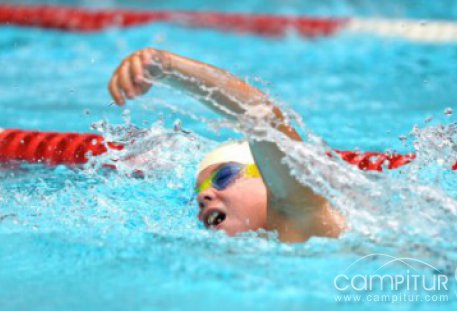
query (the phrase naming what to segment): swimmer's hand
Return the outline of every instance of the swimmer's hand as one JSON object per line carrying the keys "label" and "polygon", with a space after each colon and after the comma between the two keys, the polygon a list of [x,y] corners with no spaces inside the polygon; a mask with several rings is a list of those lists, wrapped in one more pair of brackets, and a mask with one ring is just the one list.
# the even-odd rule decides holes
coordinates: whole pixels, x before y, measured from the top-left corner
{"label": "swimmer's hand", "polygon": [[125,104],[126,98],[131,99],[144,94],[152,87],[152,81],[146,78],[145,73],[146,67],[150,65],[151,61],[156,54],[160,52],[151,48],[145,48],[134,53],[125,58],[115,71],[109,83],[108,88],[110,93],[116,104],[121,106]]}

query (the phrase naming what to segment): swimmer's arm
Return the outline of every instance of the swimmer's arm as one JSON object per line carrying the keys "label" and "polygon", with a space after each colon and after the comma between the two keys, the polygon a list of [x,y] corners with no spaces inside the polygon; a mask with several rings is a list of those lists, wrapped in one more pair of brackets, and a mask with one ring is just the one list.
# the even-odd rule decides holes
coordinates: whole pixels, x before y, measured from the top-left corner
{"label": "swimmer's arm", "polygon": [[145,93],[154,82],[163,83],[184,90],[201,101],[214,110],[228,118],[234,118],[247,110],[243,105],[260,105],[268,102],[268,98],[260,91],[225,71],[210,65],[193,60],[168,52],[148,48],[139,51],[126,58],[115,72],[109,84],[109,90],[113,98],[118,105],[123,105],[126,98],[130,99]]}
{"label": "swimmer's arm", "polygon": [[[116,103],[122,105],[125,101],[124,95],[129,99],[146,92],[152,82],[159,81],[187,91],[209,107],[215,110],[227,118],[236,118],[251,108],[268,108],[262,110],[277,129],[285,135],[284,139],[290,139],[301,142],[301,138],[294,128],[286,123],[282,113],[269,99],[264,93],[229,73],[213,66],[167,52],[150,49],[144,49],[128,57],[115,72],[109,86],[110,91]],[[255,141],[250,143],[253,154],[268,190],[268,198],[269,224],[272,229],[278,229],[284,240],[304,240],[313,235],[323,235],[330,236],[337,235],[335,226],[320,226],[321,221],[315,221],[321,218],[327,211],[325,199],[315,194],[311,189],[300,184],[291,174],[289,167],[280,161],[286,156],[275,143],[264,141]],[[294,219],[297,231],[290,223],[290,219]],[[149,76],[148,82],[142,77]]]}
{"label": "swimmer's arm", "polygon": [[277,144],[265,141],[251,141],[250,145],[253,155],[261,173],[265,184],[267,185],[268,207],[268,221],[269,229],[277,229],[281,241],[296,242],[304,241],[314,236],[337,237],[342,230],[342,226],[344,222],[341,216],[332,210],[326,199],[316,193],[310,188],[299,183],[296,178],[292,175],[291,170],[288,165],[281,162],[285,155],[279,148]]}
{"label": "swimmer's arm", "polygon": [[294,140],[301,140],[299,134],[291,127],[285,124],[282,113],[269,99],[263,92],[225,71],[216,67],[167,52],[148,48],[139,51],[126,58],[114,73],[109,85],[109,90],[113,98],[118,105],[125,105],[125,98],[131,99],[146,92],[156,80],[185,90],[222,115],[229,118],[235,118],[246,112],[248,108],[259,107],[270,108],[264,111],[275,123],[279,130]]}
{"label": "swimmer's arm", "polygon": [[[125,101],[125,97],[131,98],[142,93],[146,86],[156,81],[160,81],[186,90],[193,95],[198,97],[205,104],[228,118],[234,118],[246,112],[246,108],[262,107],[267,108],[266,113],[270,119],[274,119],[279,130],[293,140],[300,141],[302,137],[290,126],[285,124],[283,115],[279,108],[275,107],[264,93],[225,71],[210,65],[193,60],[167,52],[148,48],[137,52],[126,58],[118,68],[110,81],[109,88],[112,96],[117,104],[122,105]],[[281,197],[290,198],[301,196],[298,192],[300,184],[290,177],[289,169],[284,165],[280,164],[280,160],[284,155],[274,143],[262,142],[251,143],[251,147],[264,179],[268,181],[280,179],[280,183],[267,182],[267,186],[275,193],[281,193]],[[136,82],[143,81],[145,76],[149,76],[149,84],[140,84]]]}

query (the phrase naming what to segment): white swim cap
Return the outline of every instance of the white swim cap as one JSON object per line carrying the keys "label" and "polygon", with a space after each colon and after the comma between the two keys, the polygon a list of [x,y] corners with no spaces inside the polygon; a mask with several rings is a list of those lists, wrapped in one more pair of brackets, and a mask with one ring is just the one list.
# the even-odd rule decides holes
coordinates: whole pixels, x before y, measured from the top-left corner
{"label": "white swim cap", "polygon": [[236,141],[222,144],[205,156],[205,158],[200,162],[197,175],[201,173],[203,170],[211,165],[229,162],[235,162],[243,164],[250,164],[255,163],[254,159],[251,152],[249,145],[247,141]]}

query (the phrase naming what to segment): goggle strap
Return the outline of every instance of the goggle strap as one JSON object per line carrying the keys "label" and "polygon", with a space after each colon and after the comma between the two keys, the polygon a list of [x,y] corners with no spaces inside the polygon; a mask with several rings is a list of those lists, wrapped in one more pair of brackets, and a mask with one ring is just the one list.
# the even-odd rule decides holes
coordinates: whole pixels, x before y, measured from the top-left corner
{"label": "goggle strap", "polygon": [[254,164],[249,164],[245,169],[245,177],[256,178],[260,178],[261,176],[260,171],[259,173],[258,167]]}

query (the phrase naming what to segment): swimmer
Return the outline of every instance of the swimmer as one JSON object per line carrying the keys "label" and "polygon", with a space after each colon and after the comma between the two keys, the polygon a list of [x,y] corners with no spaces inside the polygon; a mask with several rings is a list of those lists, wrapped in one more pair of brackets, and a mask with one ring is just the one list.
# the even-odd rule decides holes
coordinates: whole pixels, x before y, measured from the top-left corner
{"label": "swimmer", "polygon": [[[199,208],[198,218],[207,228],[224,231],[231,236],[247,231],[255,231],[260,229],[277,231],[280,240],[287,242],[303,242],[314,236],[337,238],[344,229],[344,218],[333,209],[325,198],[315,193],[310,188],[299,183],[291,173],[289,167],[280,161],[285,155],[275,143],[266,141],[250,141],[248,142],[232,142],[221,145],[205,157],[199,165],[195,186]],[[109,83],[109,91],[116,104],[122,106],[126,101],[146,93],[156,80],[186,91],[223,116],[229,118],[236,118],[246,112],[246,107],[263,110],[268,121],[292,140],[301,141],[300,136],[294,128],[287,124],[282,113],[264,93],[225,71],[216,67],[171,53],[150,48],[145,48],[126,57],[115,71]]]}

